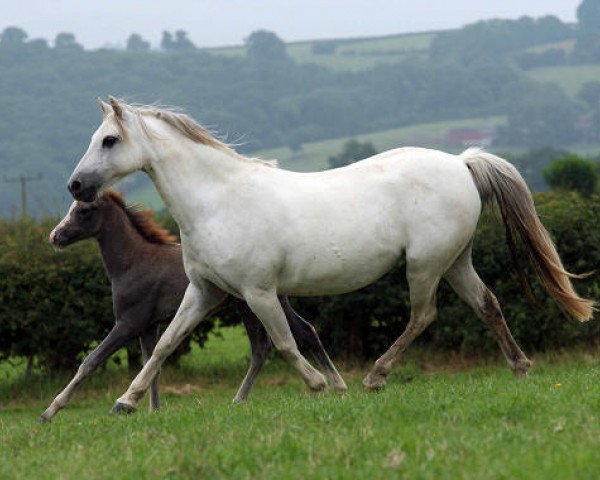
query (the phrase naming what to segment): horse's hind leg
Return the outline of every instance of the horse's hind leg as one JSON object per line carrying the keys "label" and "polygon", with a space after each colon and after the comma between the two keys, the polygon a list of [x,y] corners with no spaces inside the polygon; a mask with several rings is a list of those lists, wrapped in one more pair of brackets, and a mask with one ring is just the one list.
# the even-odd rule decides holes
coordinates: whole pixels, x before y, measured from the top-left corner
{"label": "horse's hind leg", "polygon": [[318,361],[325,370],[325,374],[329,379],[334,390],[341,392],[347,391],[347,387],[344,381],[326,352],[314,327],[300,316],[291,306],[287,297],[282,297],[280,300],[290,326],[292,332],[300,348],[309,351],[314,358]]}
{"label": "horse's hind leg", "polygon": [[456,292],[475,312],[479,318],[489,326],[515,375],[519,377],[525,376],[532,363],[525,355],[514,340],[504,318],[497,299],[481,280],[474,269],[471,259],[471,247],[469,246],[446,273],[445,277]]}
{"label": "horse's hind leg", "polygon": [[378,359],[370,372],[362,382],[368,390],[377,390],[385,386],[385,380],[395,364],[400,360],[402,354],[418,335],[422,333],[435,319],[437,314],[436,301],[436,294],[439,282],[439,276],[427,273],[425,269],[421,269],[415,264],[408,263],[407,268],[407,277],[410,289],[411,317],[405,330],[389,349]]}

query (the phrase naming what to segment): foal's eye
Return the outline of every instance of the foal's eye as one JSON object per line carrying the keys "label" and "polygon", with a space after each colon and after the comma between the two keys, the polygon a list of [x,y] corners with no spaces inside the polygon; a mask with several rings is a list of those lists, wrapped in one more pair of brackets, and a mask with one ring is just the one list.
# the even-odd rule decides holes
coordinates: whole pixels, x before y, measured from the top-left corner
{"label": "foal's eye", "polygon": [[110,149],[111,148],[117,143],[120,141],[119,137],[110,135],[105,137],[104,138],[102,142],[102,148]]}

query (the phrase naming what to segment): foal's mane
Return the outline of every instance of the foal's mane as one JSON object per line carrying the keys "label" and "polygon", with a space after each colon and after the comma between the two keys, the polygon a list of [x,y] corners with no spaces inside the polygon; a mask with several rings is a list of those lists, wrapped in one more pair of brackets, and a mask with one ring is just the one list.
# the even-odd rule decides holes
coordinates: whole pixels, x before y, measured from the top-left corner
{"label": "foal's mane", "polygon": [[161,244],[171,244],[177,241],[176,237],[172,235],[165,229],[158,225],[152,218],[152,211],[144,211],[135,206],[127,206],[122,195],[114,190],[109,190],[103,193],[103,198],[114,203],[125,212],[131,224],[142,237],[150,243]]}
{"label": "foal's mane", "polygon": [[[257,158],[247,157],[238,153],[228,144],[218,139],[206,128],[201,125],[190,116],[176,108],[170,107],[160,107],[148,105],[131,105],[111,97],[111,104],[115,104],[122,109],[125,109],[137,116],[144,131],[150,136],[151,133],[145,123],[143,117],[153,117],[163,121],[187,137],[195,142],[215,148],[225,152],[235,158],[242,160],[261,164],[272,167],[277,167],[277,161],[271,160],[264,160]],[[120,130],[125,130],[123,124],[122,119],[116,114],[115,118]]]}

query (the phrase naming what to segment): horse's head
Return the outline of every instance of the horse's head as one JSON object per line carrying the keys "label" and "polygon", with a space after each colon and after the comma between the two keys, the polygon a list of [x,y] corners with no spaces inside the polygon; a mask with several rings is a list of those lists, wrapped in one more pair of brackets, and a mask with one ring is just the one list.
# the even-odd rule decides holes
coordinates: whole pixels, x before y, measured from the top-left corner
{"label": "horse's head", "polygon": [[109,97],[110,105],[100,101],[103,117],[102,123],[93,135],[88,149],[76,167],[68,182],[68,189],[76,201],[92,202],[99,192],[119,179],[135,171],[143,168],[144,164],[143,148],[138,135],[138,123],[133,112],[129,111],[126,107],[113,97]]}
{"label": "horse's head", "polygon": [[108,203],[104,195],[90,203],[74,201],[66,215],[52,231],[49,238],[51,243],[58,248],[64,248],[79,241],[97,236],[101,230],[105,215],[106,207]]}

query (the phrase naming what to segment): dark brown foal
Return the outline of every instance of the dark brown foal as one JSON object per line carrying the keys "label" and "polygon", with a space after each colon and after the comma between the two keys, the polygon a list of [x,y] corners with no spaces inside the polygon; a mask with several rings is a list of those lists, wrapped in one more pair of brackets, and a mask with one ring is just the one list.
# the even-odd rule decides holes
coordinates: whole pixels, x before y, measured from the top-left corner
{"label": "dark brown foal", "polygon": [[[99,346],[84,360],[74,377],[63,391],[59,393],[41,417],[41,421],[48,421],[67,404],[81,381],[130,340],[136,337],[140,338],[144,362],[150,357],[156,344],[158,325],[171,321],[180,303],[189,281],[184,271],[181,248],[168,233],[153,222],[148,214],[126,206],[122,197],[114,191],[108,191],[91,203],[74,202],[67,214],[50,235],[50,240],[55,246],[62,248],[88,238],[96,238],[99,244],[103,261],[112,286],[113,308],[116,319],[116,324]],[[249,369],[234,399],[237,403],[245,401],[272,348],[271,341],[261,323],[244,302],[231,298],[236,303],[248,335],[252,351]],[[326,353],[314,328],[293,310],[286,298],[279,298],[294,336],[300,349],[312,354],[323,367],[333,388],[339,391],[346,391],[346,385]],[[152,382],[150,404],[152,409],[159,409],[158,375]]]}

